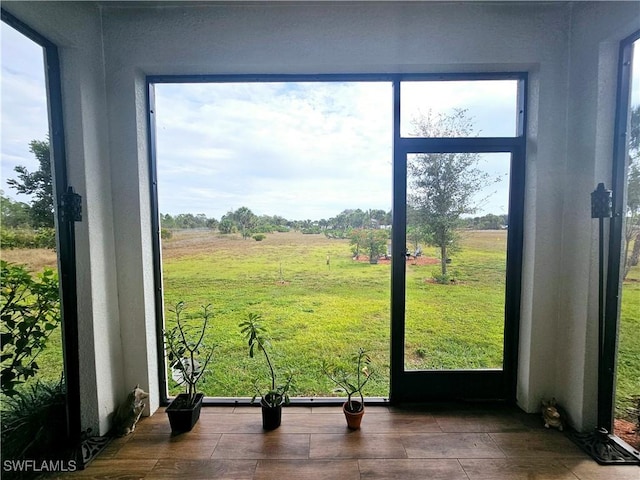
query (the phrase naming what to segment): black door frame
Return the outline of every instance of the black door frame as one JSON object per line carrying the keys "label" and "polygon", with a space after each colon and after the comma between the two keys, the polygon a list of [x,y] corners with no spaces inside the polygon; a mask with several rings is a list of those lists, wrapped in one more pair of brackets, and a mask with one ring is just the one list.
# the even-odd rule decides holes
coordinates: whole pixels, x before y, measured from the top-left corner
{"label": "black door frame", "polygon": [[74,219],[65,214],[65,205],[69,204],[67,194],[73,192],[68,182],[67,173],[60,64],[57,45],[5,10],[1,8],[1,20],[43,48],[44,53],[48,108],[50,143],[54,194],[56,201],[56,218],[59,279],[64,370],[67,399],[67,438],[72,445],[80,442],[81,434],[80,386],[77,297],[75,235]]}
{"label": "black door frame", "polygon": [[[392,262],[392,299],[390,400],[394,403],[449,399],[499,399],[515,403],[516,394],[522,265],[525,172],[527,73],[498,73],[494,74],[466,74],[417,77],[413,76],[401,77],[394,85],[394,126],[393,221],[392,258],[404,258],[406,241],[407,155],[413,153],[466,153],[511,152],[510,192],[509,197],[509,227],[507,249],[507,264],[505,294],[505,319],[502,369],[406,371],[404,367],[405,327],[405,290],[406,262]],[[400,133],[400,81],[427,80],[499,80],[513,79],[518,81],[518,98],[516,131],[514,137],[441,138],[403,138]]]}
{"label": "black door frame", "polygon": [[612,432],[613,428],[616,364],[618,345],[619,321],[622,293],[621,268],[623,264],[623,233],[626,202],[628,139],[632,70],[633,43],[640,39],[640,29],[620,42],[617,85],[616,110],[614,124],[614,142],[612,168],[612,209],[613,215],[609,223],[609,244],[607,265],[604,322],[604,335],[602,360],[604,364],[599,370],[598,425]]}

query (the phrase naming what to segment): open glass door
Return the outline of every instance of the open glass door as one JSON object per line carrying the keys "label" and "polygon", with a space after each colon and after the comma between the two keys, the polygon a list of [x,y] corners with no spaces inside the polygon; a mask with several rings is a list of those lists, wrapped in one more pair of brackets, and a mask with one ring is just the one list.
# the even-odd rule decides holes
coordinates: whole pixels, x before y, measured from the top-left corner
{"label": "open glass door", "polygon": [[524,170],[523,106],[519,100],[523,96],[524,80],[517,77],[489,79],[467,79],[402,81],[397,85],[396,104],[397,128],[395,158],[394,274],[391,401],[448,398],[513,398],[519,304]]}

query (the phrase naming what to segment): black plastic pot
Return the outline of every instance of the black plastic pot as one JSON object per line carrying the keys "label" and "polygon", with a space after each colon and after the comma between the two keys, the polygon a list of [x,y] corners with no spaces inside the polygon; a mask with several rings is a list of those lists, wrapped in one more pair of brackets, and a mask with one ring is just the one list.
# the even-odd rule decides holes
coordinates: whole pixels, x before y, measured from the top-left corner
{"label": "black plastic pot", "polygon": [[196,395],[196,400],[193,405],[189,405],[188,396],[187,394],[179,394],[169,405],[166,409],[166,412],[169,418],[172,432],[177,433],[190,431],[199,419],[204,395],[201,392]]}
{"label": "black plastic pot", "polygon": [[275,402],[271,401],[272,396],[266,395],[268,402],[263,397],[261,401],[263,428],[265,430],[273,430],[279,427],[281,424],[282,406],[284,402],[284,397],[277,396]]}

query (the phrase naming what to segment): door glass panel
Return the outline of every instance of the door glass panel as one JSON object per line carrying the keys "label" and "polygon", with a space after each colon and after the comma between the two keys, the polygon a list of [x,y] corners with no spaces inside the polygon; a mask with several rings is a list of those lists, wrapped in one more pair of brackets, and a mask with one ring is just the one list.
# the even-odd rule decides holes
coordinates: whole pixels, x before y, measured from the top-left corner
{"label": "door glass panel", "polygon": [[[18,341],[3,345],[2,353],[9,355],[3,362],[3,369],[11,365],[17,381],[16,389],[27,390],[38,383],[56,384],[58,389],[64,390],[61,314],[58,286],[58,261],[54,215],[54,199],[47,105],[47,95],[43,54],[43,48],[13,28],[1,21],[0,28],[2,69],[1,84],[2,95],[1,110],[2,125],[0,140],[2,155],[2,184],[0,188],[2,207],[0,222],[2,229],[2,260],[9,264],[4,281],[1,300],[3,307],[2,331]],[[44,332],[43,337],[25,334],[33,329]],[[35,285],[30,287],[27,275],[32,279]],[[13,328],[8,328],[12,322],[17,322]],[[35,322],[31,328],[28,319]],[[39,294],[36,298],[36,285]]]}
{"label": "door glass panel", "polygon": [[636,40],[633,45],[630,109],[628,132],[629,136],[626,170],[626,193],[625,222],[623,232],[623,258],[621,271],[622,283],[620,309],[616,380],[614,433],[632,445],[639,440],[631,434],[640,414],[640,336],[638,332],[640,328],[640,247],[640,40]]}
{"label": "door glass panel", "polygon": [[505,305],[506,252],[508,229],[509,171],[511,154],[506,153],[408,154],[407,201],[406,295],[406,311],[404,365],[405,370],[500,369],[503,364]]}
{"label": "door glass panel", "polygon": [[[400,83],[400,92],[401,112],[400,117],[402,137],[511,137],[516,136],[518,112],[518,80],[462,80],[460,81],[405,81]],[[427,118],[431,121],[428,126],[421,122],[417,124],[415,120]],[[453,120],[450,115],[455,112]]]}

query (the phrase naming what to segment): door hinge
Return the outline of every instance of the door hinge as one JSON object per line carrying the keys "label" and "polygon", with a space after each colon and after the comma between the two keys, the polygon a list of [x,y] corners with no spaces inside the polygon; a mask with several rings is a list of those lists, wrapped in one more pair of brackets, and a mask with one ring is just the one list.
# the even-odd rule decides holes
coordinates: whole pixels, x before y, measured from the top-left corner
{"label": "door hinge", "polygon": [[61,195],[60,210],[61,208],[61,220],[64,222],[78,222],[82,221],[82,197],[73,191],[73,187],[69,186],[66,192]]}

